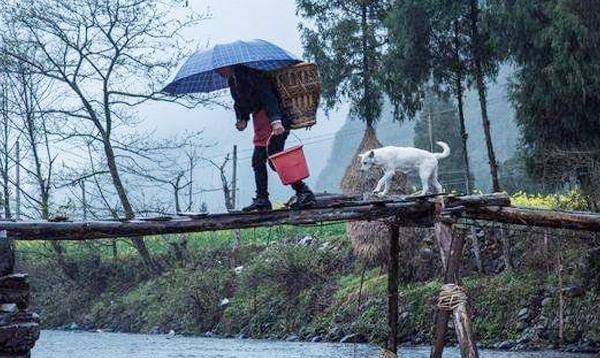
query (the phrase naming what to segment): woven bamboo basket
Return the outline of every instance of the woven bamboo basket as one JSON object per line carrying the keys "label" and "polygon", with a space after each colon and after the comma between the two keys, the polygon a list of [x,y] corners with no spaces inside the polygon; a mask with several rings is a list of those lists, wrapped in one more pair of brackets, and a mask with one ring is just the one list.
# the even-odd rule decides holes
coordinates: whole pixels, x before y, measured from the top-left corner
{"label": "woven bamboo basket", "polygon": [[311,63],[304,62],[278,70],[275,74],[275,85],[281,101],[282,110],[290,116],[292,121],[291,125],[292,129],[307,128],[316,124],[316,114],[320,98],[320,90],[321,84],[316,65]]}

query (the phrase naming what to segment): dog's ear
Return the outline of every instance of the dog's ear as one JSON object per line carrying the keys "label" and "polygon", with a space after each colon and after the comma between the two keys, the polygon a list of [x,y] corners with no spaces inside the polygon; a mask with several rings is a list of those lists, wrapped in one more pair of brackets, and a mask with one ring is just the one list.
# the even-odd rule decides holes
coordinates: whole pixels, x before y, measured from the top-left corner
{"label": "dog's ear", "polygon": [[374,158],[374,151],[371,150],[368,154],[369,158]]}

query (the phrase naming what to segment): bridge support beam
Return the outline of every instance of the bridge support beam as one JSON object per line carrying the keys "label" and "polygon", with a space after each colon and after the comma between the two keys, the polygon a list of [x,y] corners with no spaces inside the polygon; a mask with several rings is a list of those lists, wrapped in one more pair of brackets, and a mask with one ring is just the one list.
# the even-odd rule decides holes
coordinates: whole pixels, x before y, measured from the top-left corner
{"label": "bridge support beam", "polygon": [[39,337],[40,332],[39,319],[38,315],[27,310],[29,304],[30,292],[30,288],[27,279],[27,275],[14,273],[14,267],[15,259],[13,247],[5,231],[0,231],[0,358],[23,358],[30,357],[30,351]]}
{"label": "bridge support beam", "polygon": [[399,285],[398,281],[399,269],[399,232],[400,226],[396,223],[392,223],[389,225],[390,257],[388,268],[388,320],[389,334],[386,350],[395,355],[397,354],[398,338],[399,296],[398,291]]}
{"label": "bridge support beam", "polygon": [[436,240],[440,249],[442,262],[444,269],[444,286],[440,294],[446,289],[446,293],[451,292],[450,295],[455,296],[450,299],[451,305],[446,307],[439,299],[438,304],[438,310],[436,315],[435,334],[435,338],[431,353],[431,358],[441,358],[444,348],[448,322],[452,315],[457,338],[463,358],[478,358],[479,356],[469,315],[467,309],[467,297],[461,287],[462,283],[460,271],[462,263],[462,255],[464,240],[462,236],[455,234],[452,225],[455,219],[438,215],[438,221],[434,228]]}

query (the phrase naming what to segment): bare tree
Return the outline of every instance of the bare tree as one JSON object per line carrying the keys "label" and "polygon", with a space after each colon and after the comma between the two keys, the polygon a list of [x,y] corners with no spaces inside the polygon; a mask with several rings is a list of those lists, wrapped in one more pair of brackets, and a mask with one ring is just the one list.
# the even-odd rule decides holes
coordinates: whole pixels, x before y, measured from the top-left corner
{"label": "bare tree", "polygon": [[[171,7],[183,3],[176,0],[24,0],[0,0],[5,21],[9,29],[2,34],[2,51],[5,56],[27,64],[34,71],[63,85],[73,97],[51,112],[65,114],[70,118],[69,137],[98,142],[104,154],[108,171],[122,210],[127,219],[135,217],[135,211],[120,172],[115,149],[114,137],[115,131],[132,121],[132,107],[149,100],[179,100],[163,97],[158,86],[164,84],[187,48],[179,35],[181,30],[196,23],[201,18],[193,15],[183,19],[176,19],[170,15]],[[132,242],[148,268],[157,269],[142,239],[133,237]],[[195,105],[203,101],[197,100],[186,104]]]}
{"label": "bare tree", "polygon": [[[51,81],[39,75],[33,75],[23,63],[17,63],[8,70],[5,77],[11,87],[7,97],[11,105],[11,126],[17,136],[16,141],[15,155],[11,156],[17,173],[14,184],[15,188],[16,212],[20,215],[20,198],[22,193],[30,211],[29,216],[51,221],[51,194],[54,187],[54,171],[57,155],[53,153],[53,145],[49,129],[53,119],[44,112],[42,108],[54,99]],[[76,267],[67,261],[64,248],[60,243],[54,241],[49,244],[62,271],[70,278],[75,278]],[[24,145],[24,155],[21,155],[20,145],[22,140]],[[25,173],[25,181],[21,181],[21,170]],[[9,151],[4,151],[3,155],[10,155]]]}
{"label": "bare tree", "polygon": [[222,187],[222,191],[224,196],[224,202],[225,206],[228,211],[233,211],[235,208],[233,193],[232,188],[232,184],[227,176],[226,171],[226,167],[230,160],[230,156],[228,153],[220,164],[210,159],[206,159],[212,166],[216,168],[219,173],[220,178]]}
{"label": "bare tree", "polygon": [[[50,218],[50,198],[52,186],[54,165],[57,158],[51,148],[51,140],[49,132],[50,118],[40,109],[44,100],[51,90],[51,85],[38,76],[33,76],[24,66],[16,66],[17,71],[11,72],[9,76],[12,92],[11,97],[14,101],[15,116],[13,122],[15,130],[19,132],[19,137],[24,139],[27,151],[33,165],[31,167],[23,161],[15,163],[22,170],[34,179],[38,197],[28,194],[26,198],[36,203],[35,207],[38,211],[41,218],[46,220]],[[24,188],[19,188],[22,193]]]}
{"label": "bare tree", "polygon": [[[199,132],[185,132],[179,135],[161,140],[137,140],[131,137],[127,141],[128,145],[122,148],[121,161],[120,165],[122,172],[136,177],[137,187],[145,186],[159,190],[167,188],[173,199],[175,213],[183,213],[182,196],[187,188],[188,203],[187,207],[191,209],[193,193],[192,185],[194,172],[200,160],[199,152],[201,148],[209,147],[209,145],[204,145],[201,136],[203,132]],[[150,135],[142,135],[141,138],[148,138]]]}
{"label": "bare tree", "polygon": [[10,136],[10,124],[9,113],[10,113],[8,97],[8,89],[5,71],[0,78],[0,125],[1,129],[0,158],[0,176],[2,188],[1,198],[4,217],[8,219],[12,217],[10,202],[10,186],[11,186],[9,178],[11,149]]}

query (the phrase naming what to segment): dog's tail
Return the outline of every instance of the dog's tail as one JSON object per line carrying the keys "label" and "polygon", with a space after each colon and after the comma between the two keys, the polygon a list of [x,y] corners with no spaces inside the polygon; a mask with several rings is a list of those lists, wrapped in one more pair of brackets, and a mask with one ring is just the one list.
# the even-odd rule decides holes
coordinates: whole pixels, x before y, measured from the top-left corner
{"label": "dog's tail", "polygon": [[437,159],[442,159],[447,158],[450,154],[450,148],[445,142],[439,141],[435,143],[441,147],[442,147],[443,151],[440,153],[433,153],[434,157]]}

